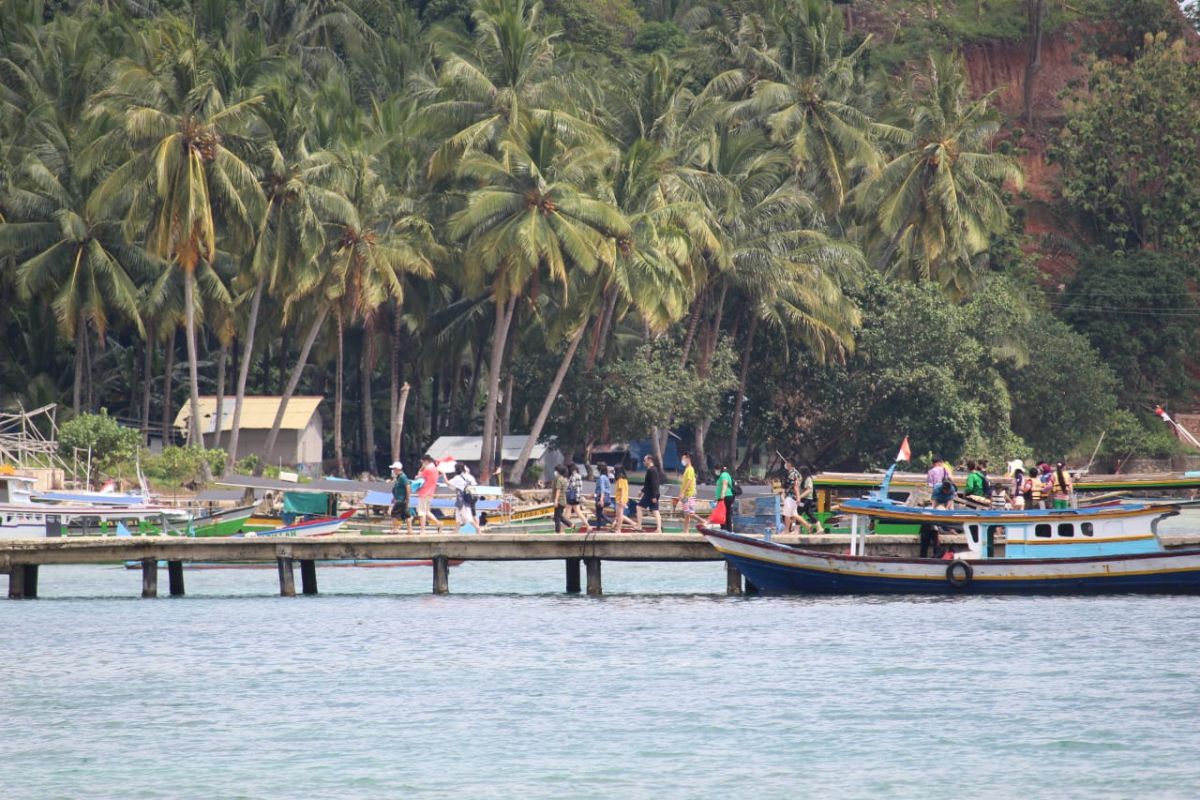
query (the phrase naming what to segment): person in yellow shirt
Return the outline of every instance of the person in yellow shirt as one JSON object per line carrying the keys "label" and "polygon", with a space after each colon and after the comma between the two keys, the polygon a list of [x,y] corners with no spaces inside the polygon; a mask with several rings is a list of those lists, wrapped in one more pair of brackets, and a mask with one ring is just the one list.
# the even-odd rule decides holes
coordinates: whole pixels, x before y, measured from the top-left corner
{"label": "person in yellow shirt", "polygon": [[692,519],[695,515],[697,489],[696,484],[696,474],[691,462],[690,454],[684,453],[680,458],[684,468],[681,474],[679,496],[674,499],[673,505],[681,508],[683,519],[683,528],[682,533],[686,534],[690,533],[690,527]]}
{"label": "person in yellow shirt", "polygon": [[623,465],[615,468],[615,480],[613,493],[615,506],[615,515],[612,530],[616,532],[621,532],[627,524],[631,529],[637,529],[636,523],[626,517],[629,501],[629,482]]}

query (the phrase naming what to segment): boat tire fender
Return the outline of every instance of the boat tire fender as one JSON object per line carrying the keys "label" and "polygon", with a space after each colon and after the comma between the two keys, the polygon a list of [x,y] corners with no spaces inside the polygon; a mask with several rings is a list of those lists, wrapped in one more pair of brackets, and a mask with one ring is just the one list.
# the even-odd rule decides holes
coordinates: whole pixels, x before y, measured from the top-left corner
{"label": "boat tire fender", "polygon": [[953,588],[961,590],[966,588],[972,582],[973,576],[973,568],[968,562],[961,559],[955,559],[947,566],[946,573],[946,579]]}

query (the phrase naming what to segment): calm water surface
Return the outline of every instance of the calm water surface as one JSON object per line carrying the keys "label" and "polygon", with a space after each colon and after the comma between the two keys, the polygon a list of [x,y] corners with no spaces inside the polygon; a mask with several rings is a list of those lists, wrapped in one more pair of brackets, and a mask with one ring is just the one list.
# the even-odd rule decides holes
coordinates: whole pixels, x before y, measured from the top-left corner
{"label": "calm water surface", "polygon": [[6,798],[150,797],[573,798],[899,797],[932,798],[1197,797],[1200,793],[1200,672],[1194,656],[1200,601],[1190,598],[726,599],[722,565],[605,565],[605,598],[563,597],[561,563],[542,564],[471,564],[451,569],[451,596],[432,597],[428,568],[320,570],[321,597],[282,599],[273,570],[187,571],[187,598],[140,601],[140,572],[98,567],[42,568],[39,601],[0,601],[0,648],[6,668],[0,687],[0,795]]}

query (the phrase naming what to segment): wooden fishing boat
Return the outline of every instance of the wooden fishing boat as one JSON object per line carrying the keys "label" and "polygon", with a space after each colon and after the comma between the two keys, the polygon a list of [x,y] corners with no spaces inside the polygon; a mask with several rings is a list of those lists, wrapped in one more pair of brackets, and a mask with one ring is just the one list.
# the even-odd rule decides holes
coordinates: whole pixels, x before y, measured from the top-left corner
{"label": "wooden fishing boat", "polygon": [[[1161,520],[1179,514],[1179,503],[1130,503],[1093,508],[1020,511],[998,510],[941,510],[907,507],[889,500],[859,499],[841,502],[841,510],[851,520],[850,553],[843,554],[812,551],[706,527],[701,531],[708,541],[760,591],[771,594],[849,594],[1116,593],[1200,593],[1200,549],[1165,550],[1156,530]],[[899,520],[912,524],[955,528],[964,531],[968,549],[949,560],[867,555],[866,522],[876,519]]]}

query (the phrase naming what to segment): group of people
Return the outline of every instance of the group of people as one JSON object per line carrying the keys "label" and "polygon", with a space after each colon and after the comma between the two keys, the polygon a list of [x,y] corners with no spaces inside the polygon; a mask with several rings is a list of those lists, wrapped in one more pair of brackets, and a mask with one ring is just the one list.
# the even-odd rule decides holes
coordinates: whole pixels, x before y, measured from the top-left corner
{"label": "group of people", "polygon": [[[589,521],[583,510],[583,476],[581,468],[571,461],[556,466],[552,485],[552,500],[556,533],[577,524],[580,530],[598,528],[618,532],[629,530],[643,531],[647,517],[653,519],[656,533],[662,533],[661,499],[666,477],[657,456],[647,454],[643,459],[645,474],[639,498],[631,499],[628,475],[623,466],[612,467],[602,463],[594,463],[595,485],[592,498],[594,519]],[[682,467],[678,495],[672,499],[672,506],[682,514],[684,534],[689,533],[693,522],[704,521],[696,512],[697,476],[690,454],[680,455]],[[731,521],[734,487],[732,478],[723,465],[717,465],[715,499],[725,506],[727,520]]]}
{"label": "group of people", "polygon": [[[968,461],[966,465],[967,473],[962,496],[977,506],[988,506],[1022,510],[1028,508],[1070,508],[1074,489],[1072,479],[1063,462],[1059,461],[1053,468],[1046,462],[1041,462],[1027,473],[1021,458],[1009,463],[1010,485],[993,485],[988,476],[988,464],[986,460]],[[953,508],[959,490],[950,466],[941,458],[936,458],[926,476],[933,506],[940,509]]]}
{"label": "group of people", "polygon": [[[396,461],[389,466],[393,476],[391,515],[393,532],[398,532],[404,525],[408,534],[413,534],[413,516],[420,520],[420,533],[425,534],[427,521],[438,526],[438,520],[432,515],[432,502],[442,475],[433,456],[426,453],[421,460],[421,466],[415,479],[410,479],[404,471],[402,462]],[[470,525],[480,531],[486,524],[485,515],[477,514],[476,498],[473,489],[478,483],[465,464],[459,462],[444,480],[446,485],[455,490],[455,515],[456,531]],[[415,516],[411,509],[412,492],[416,492],[417,506]]]}

